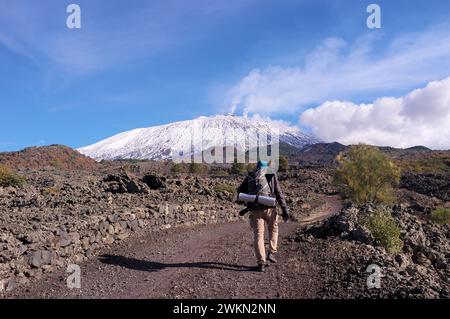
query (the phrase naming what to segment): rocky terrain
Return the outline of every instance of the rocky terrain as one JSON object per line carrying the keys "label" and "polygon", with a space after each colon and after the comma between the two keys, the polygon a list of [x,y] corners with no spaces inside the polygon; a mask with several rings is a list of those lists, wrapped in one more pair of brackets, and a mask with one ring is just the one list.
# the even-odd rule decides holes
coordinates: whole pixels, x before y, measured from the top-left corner
{"label": "rocky terrain", "polygon": [[183,224],[190,225],[230,221],[237,218],[235,214],[230,214],[229,210],[233,205],[229,194],[217,193],[204,181],[197,178],[169,179],[158,177],[154,175],[146,175],[141,178],[132,177],[125,173],[117,175],[84,175],[79,172],[68,172],[58,175],[55,171],[49,172],[35,171],[27,175],[28,183],[23,189],[13,188],[0,188],[0,227],[1,231],[0,244],[0,273],[4,284],[10,289],[17,284],[27,283],[30,279],[41,276],[43,272],[50,272],[56,267],[61,267],[72,262],[77,263],[95,254],[98,249],[127,238],[131,233],[143,228],[156,230],[165,229]]}
{"label": "rocky terrain", "polygon": [[[253,272],[254,262],[251,245],[251,232],[246,221],[236,213],[242,208],[235,203],[235,190],[244,176],[231,174],[226,168],[209,168],[205,174],[171,173],[169,162],[127,161],[94,163],[74,169],[78,156],[71,155],[64,161],[66,169],[44,163],[40,168],[18,167],[17,172],[26,177],[27,183],[21,187],[0,187],[0,289],[5,297],[113,297],[134,296],[139,298],[158,297],[198,298],[207,297],[251,297],[261,289],[254,281],[262,275]],[[445,172],[433,173],[405,172],[397,192],[397,203],[392,207],[382,207],[393,215],[401,230],[402,248],[394,254],[377,245],[363,221],[378,207],[358,206],[345,202],[341,211],[341,202],[332,183],[333,167],[318,165],[310,168],[295,167],[278,175],[293,216],[291,222],[282,226],[279,264],[273,265],[260,283],[273,288],[272,292],[257,297],[288,298],[449,298],[450,286],[449,278],[450,234],[449,226],[435,224],[428,217],[437,207],[450,207],[448,177]],[[64,282],[66,266],[71,263],[80,264],[91,284],[81,290],[68,291]],[[378,265],[383,276],[380,289],[368,289],[366,268],[372,264]]]}
{"label": "rocky terrain", "polygon": [[[324,255],[324,260],[317,263],[326,263],[327,288],[318,297],[350,298],[450,298],[450,225],[439,225],[430,220],[430,213],[440,207],[450,207],[448,197],[450,190],[449,175],[440,173],[416,174],[409,172],[404,172],[397,194],[397,204],[392,207],[374,207],[369,205],[357,206],[350,204],[338,214],[323,222],[298,232],[290,238],[294,242],[298,242],[298,249],[302,252],[320,250],[320,255]],[[402,242],[401,250],[395,253],[390,253],[375,244],[373,236],[366,227],[365,221],[370,214],[380,209],[391,213],[400,229]],[[365,280],[368,275],[366,271],[370,264],[379,265],[382,273],[382,289],[368,289]]]}
{"label": "rocky terrain", "polygon": [[401,179],[401,187],[406,189],[413,190],[418,193],[429,196],[430,197],[434,197],[444,201],[450,201],[450,174],[440,173],[441,174],[431,173],[418,174],[408,173],[404,173]]}
{"label": "rocky terrain", "polygon": [[[374,209],[370,207],[358,207],[352,206],[345,209],[337,215],[322,223],[311,227],[292,236],[291,240],[297,244],[297,249],[301,252],[314,251],[324,258],[316,261],[325,269],[324,275],[327,280],[326,287],[317,297],[324,298],[444,298],[450,298],[450,271],[449,267],[450,257],[450,229],[447,225],[443,226],[434,224],[421,218],[408,206],[399,205],[393,208],[394,216],[400,226],[403,240],[403,246],[400,252],[393,254],[389,253],[383,248],[375,246],[370,233],[363,225],[362,220]],[[366,280],[369,275],[366,271],[370,264],[380,266],[381,280],[381,289],[367,289]]]}
{"label": "rocky terrain", "polygon": [[[135,172],[126,171],[123,166],[116,167],[107,165],[97,172],[84,170],[59,170],[55,168],[23,169],[17,171],[28,178],[26,185],[20,188],[8,187],[0,188],[0,268],[3,289],[9,290],[28,283],[32,280],[70,263],[78,263],[97,254],[100,249],[128,238],[131,234],[144,230],[158,231],[175,227],[234,221],[240,218],[237,213],[242,208],[235,203],[234,190],[242,180],[242,176],[223,176],[219,177],[185,174],[181,176],[140,173],[148,163],[139,164],[124,167]],[[286,188],[289,205],[300,209],[293,209],[294,216],[310,211],[323,203],[316,194],[327,192],[328,182],[321,174],[307,171],[284,177],[283,185],[293,185]],[[295,179],[300,179],[302,183],[290,183]]]}

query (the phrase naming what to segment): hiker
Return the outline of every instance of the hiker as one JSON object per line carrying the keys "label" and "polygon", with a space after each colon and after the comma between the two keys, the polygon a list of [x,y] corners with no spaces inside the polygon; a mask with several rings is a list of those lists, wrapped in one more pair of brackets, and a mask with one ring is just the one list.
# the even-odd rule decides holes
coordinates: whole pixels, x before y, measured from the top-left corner
{"label": "hiker", "polygon": [[[257,271],[264,272],[266,264],[266,255],[264,241],[264,234],[265,226],[267,223],[269,234],[269,252],[267,256],[267,260],[273,263],[277,262],[275,256],[277,251],[278,233],[278,219],[276,207],[269,207],[256,203],[246,203],[247,208],[239,213],[242,215],[250,210],[250,224],[254,233],[254,247],[258,265]],[[282,192],[280,188],[276,174],[267,174],[268,165],[268,161],[258,161],[257,166],[255,171],[250,172],[238,189],[236,193],[240,193],[264,196],[275,196],[282,209],[282,216],[284,221],[287,222],[289,218],[289,212]]]}

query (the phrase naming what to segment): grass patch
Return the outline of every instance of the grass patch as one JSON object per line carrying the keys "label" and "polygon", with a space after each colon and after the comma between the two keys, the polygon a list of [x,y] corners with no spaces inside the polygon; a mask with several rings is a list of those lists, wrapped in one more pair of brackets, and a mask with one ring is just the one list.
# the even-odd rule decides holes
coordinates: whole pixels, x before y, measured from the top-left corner
{"label": "grass patch", "polygon": [[243,163],[233,163],[232,166],[231,170],[233,174],[244,174],[248,172],[247,167],[247,165]]}
{"label": "grass patch", "polygon": [[435,223],[443,225],[445,224],[450,225],[450,208],[439,208],[437,209],[431,213],[430,218],[430,220],[434,222]]}
{"label": "grass patch", "polygon": [[172,165],[171,170],[172,173],[185,173],[187,170],[185,166],[181,163],[176,163]]}
{"label": "grass patch", "polygon": [[236,190],[234,186],[227,184],[223,183],[219,183],[214,186],[214,191],[217,192],[224,192],[232,194],[235,193]]}
{"label": "grass patch", "polygon": [[239,175],[246,174],[251,171],[254,171],[256,168],[256,163],[247,163],[249,164],[241,163],[233,163],[231,169],[231,173]]}
{"label": "grass patch", "polygon": [[212,172],[215,174],[213,175],[220,176],[229,176],[229,175],[228,171],[224,170],[219,170]]}
{"label": "grass patch", "polygon": [[41,191],[42,195],[51,196],[52,196],[60,194],[61,191],[59,187],[53,186],[55,187],[50,187],[46,188]]}
{"label": "grass patch", "polygon": [[19,187],[23,186],[26,182],[26,178],[16,173],[8,167],[3,165],[0,165],[0,186],[3,187],[8,187],[10,186],[15,187]]}
{"label": "grass patch", "polygon": [[189,166],[189,172],[193,174],[202,174],[206,171],[206,167],[203,165],[199,163],[190,163]]}

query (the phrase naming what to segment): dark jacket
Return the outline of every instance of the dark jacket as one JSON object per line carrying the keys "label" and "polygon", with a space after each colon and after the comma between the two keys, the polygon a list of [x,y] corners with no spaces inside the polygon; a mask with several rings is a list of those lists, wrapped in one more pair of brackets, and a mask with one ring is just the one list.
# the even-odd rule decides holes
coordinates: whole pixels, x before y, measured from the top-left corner
{"label": "dark jacket", "polygon": [[[287,206],[285,200],[284,194],[283,194],[279,185],[277,175],[275,174],[266,174],[266,178],[267,180],[272,194],[274,194],[283,211],[283,212],[287,211]],[[240,194],[238,193],[243,193],[248,194],[248,175],[239,187],[238,186],[237,193]]]}

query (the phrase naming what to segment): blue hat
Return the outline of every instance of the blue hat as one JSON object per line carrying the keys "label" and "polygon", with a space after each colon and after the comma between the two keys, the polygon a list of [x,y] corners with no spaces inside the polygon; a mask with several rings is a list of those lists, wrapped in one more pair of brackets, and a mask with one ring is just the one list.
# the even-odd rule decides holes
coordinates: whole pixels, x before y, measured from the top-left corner
{"label": "blue hat", "polygon": [[257,167],[258,169],[262,168],[266,168],[268,167],[268,163],[267,161],[259,160],[257,163]]}

